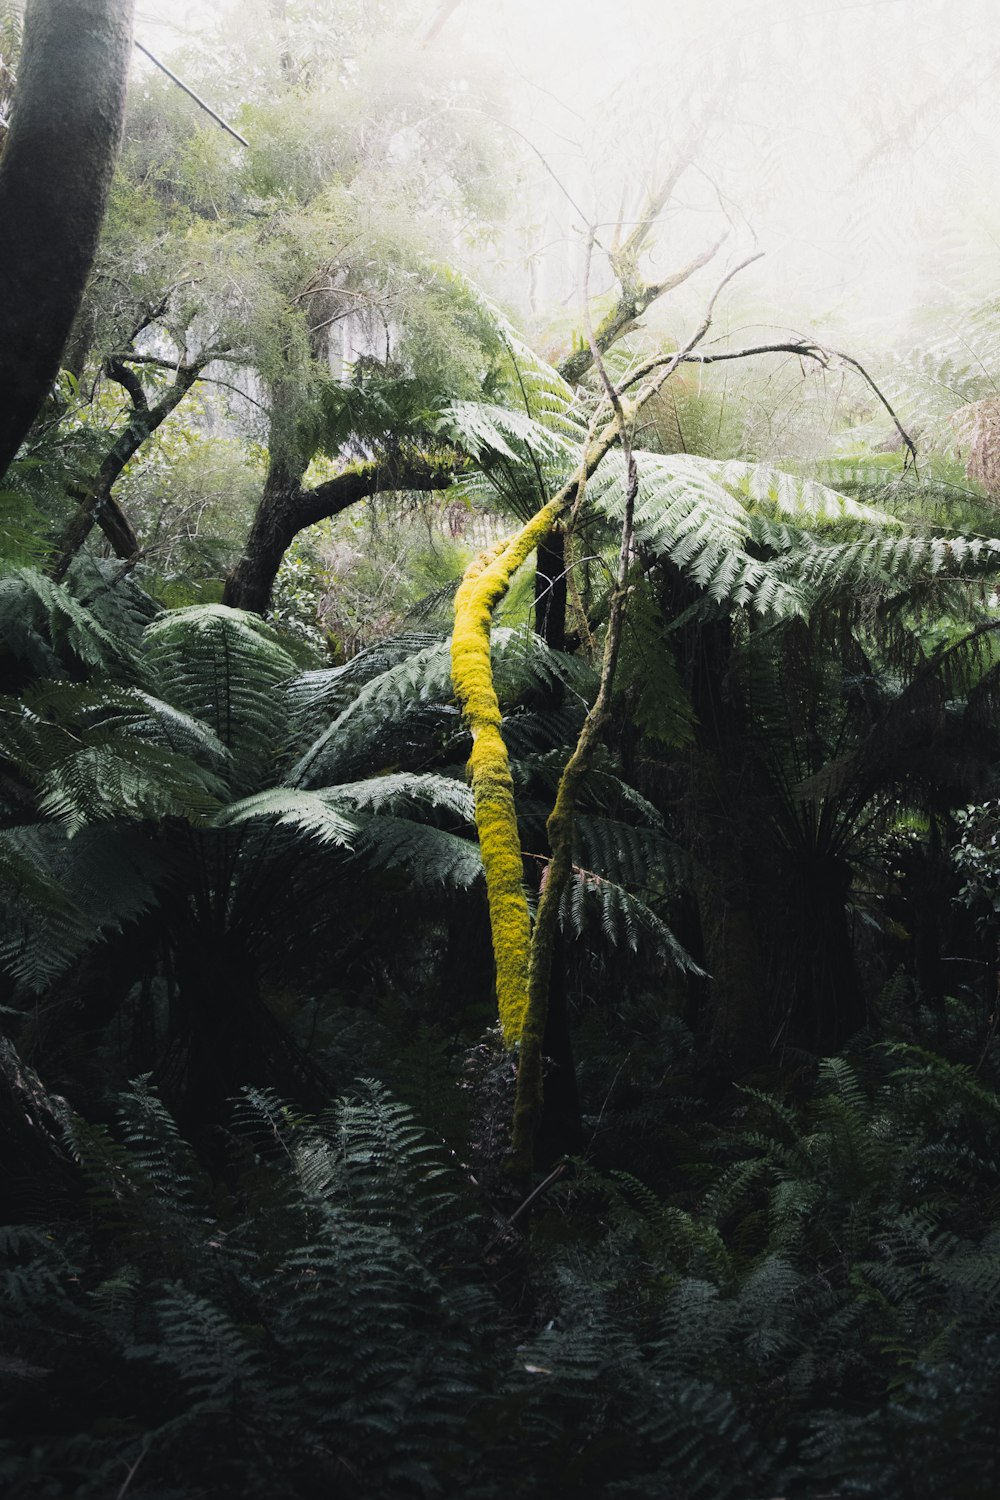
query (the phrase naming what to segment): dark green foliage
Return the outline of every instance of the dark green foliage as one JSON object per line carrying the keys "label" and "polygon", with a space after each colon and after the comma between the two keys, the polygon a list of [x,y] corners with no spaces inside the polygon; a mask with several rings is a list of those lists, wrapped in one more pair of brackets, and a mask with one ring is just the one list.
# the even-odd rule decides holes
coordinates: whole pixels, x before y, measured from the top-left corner
{"label": "dark green foliage", "polygon": [[0,1375],[7,1430],[0,1468],[11,1495],[101,1495],[135,1464],[135,1495],[354,1495],[587,1496],[811,1497],[824,1492],[889,1500],[995,1494],[999,1353],[992,1329],[1000,1299],[1000,1105],[971,1069],[907,1047],[883,1048],[857,1063],[830,1058],[804,1107],[749,1089],[724,1130],[701,1130],[701,1190],[653,1191],[626,1171],[602,1175],[584,1167],[541,1211],[527,1295],[514,1314],[503,1302],[519,1258],[465,1172],[379,1084],[367,1083],[315,1118],[300,1116],[269,1090],[245,1090],[228,1131],[226,1182],[208,1180],[145,1080],[124,1095],[112,1128],[73,1122],[70,1141],[86,1186],[83,1221],[2,1230],[4,1356]]}
{"label": "dark green foliage", "polygon": [[[444,1163],[407,1110],[370,1084],[313,1122],[300,1119],[268,1092],[248,1091],[238,1110],[232,1149],[242,1162],[233,1190],[210,1189],[155,1096],[140,1082],[125,1098],[114,1132],[78,1124],[73,1143],[88,1184],[89,1225],[73,1239],[73,1255],[38,1230],[4,1230],[6,1393],[19,1437],[4,1444],[0,1468],[11,1494],[103,1495],[141,1455],[136,1494],[192,1493],[191,1486],[218,1496],[329,1493],[403,1495],[434,1493],[456,1458],[464,1417],[481,1392],[491,1302],[481,1283],[457,1267],[475,1257],[460,1175]],[[89,1390],[84,1402],[72,1398],[80,1384]]]}

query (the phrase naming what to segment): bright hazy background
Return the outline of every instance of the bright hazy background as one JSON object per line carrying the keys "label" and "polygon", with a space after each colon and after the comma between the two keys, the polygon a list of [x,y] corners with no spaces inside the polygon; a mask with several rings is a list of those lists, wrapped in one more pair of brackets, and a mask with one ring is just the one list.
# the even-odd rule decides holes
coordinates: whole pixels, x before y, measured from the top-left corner
{"label": "bright hazy background", "polygon": [[[704,126],[693,168],[685,173],[647,272],[660,275],[681,264],[731,222],[729,257],[758,246],[766,256],[742,277],[728,317],[752,307],[753,318],[861,342],[903,337],[994,294],[1000,278],[1000,5],[988,0],[613,0],[461,0],[434,43],[439,53],[472,56],[505,79],[520,137],[511,132],[511,158],[524,178],[523,201],[529,208],[515,232],[532,282],[521,298],[567,304],[575,299],[582,236],[589,221],[608,239],[614,221],[634,214],[693,126]],[[230,6],[227,0],[139,0],[137,36],[166,59],[209,45],[212,25]],[[686,295],[691,308],[719,275],[715,265],[694,279]],[[602,266],[597,259],[592,287],[602,290]]]}

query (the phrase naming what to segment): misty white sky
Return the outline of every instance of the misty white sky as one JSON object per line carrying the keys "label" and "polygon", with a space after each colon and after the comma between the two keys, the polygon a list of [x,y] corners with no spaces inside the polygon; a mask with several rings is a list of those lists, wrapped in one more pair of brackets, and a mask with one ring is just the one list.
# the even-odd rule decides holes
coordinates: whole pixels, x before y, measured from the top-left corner
{"label": "misty white sky", "polygon": [[[677,210],[664,224],[655,269],[682,263],[723,221],[720,202],[734,225],[732,254],[758,243],[766,257],[744,275],[736,301],[796,325],[851,334],[855,340],[900,332],[933,308],[994,295],[1000,273],[1000,0],[613,0],[464,0],[436,44],[442,49],[471,49],[510,81],[518,124],[571,193],[574,209],[552,182],[545,235],[578,242],[584,215],[598,223],[637,211],[643,193],[697,117],[709,124],[696,163],[680,184]],[[138,0],[137,36],[166,56],[231,0]],[[713,269],[691,292],[698,295],[719,274]]]}

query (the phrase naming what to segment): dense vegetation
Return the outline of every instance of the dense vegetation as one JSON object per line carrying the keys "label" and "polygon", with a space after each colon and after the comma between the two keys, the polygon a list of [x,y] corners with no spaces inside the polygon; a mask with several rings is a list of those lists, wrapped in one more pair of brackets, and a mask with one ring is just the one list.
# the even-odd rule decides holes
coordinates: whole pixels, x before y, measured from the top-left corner
{"label": "dense vegetation", "polygon": [[[996,305],[970,304],[952,335],[858,359],[809,336],[715,338],[715,320],[753,256],[711,239],[675,277],[650,271],[658,224],[710,127],[693,128],[612,242],[584,232],[578,328],[504,305],[535,180],[502,131],[509,104],[497,79],[437,46],[453,5],[248,3],[183,70],[246,141],[206,119],[168,79],[138,75],[98,254],[54,385],[0,485],[0,1480],[14,1497],[675,1497],[679,1500],[990,1497],[1000,1492],[1000,658]],[[0,3],[0,187],[8,115],[17,123],[20,9]],[[590,271],[601,255],[612,284],[591,296]]]}

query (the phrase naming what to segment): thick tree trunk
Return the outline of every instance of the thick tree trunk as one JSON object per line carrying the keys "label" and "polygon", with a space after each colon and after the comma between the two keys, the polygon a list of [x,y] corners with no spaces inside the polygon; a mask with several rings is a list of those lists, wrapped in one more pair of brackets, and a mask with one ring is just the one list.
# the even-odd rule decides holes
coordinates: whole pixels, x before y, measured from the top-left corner
{"label": "thick tree trunk", "polygon": [[132,37],[133,0],[28,0],[14,113],[0,166],[0,477],[6,471],[54,381],[95,254],[121,135]]}
{"label": "thick tree trunk", "polygon": [[274,582],[283,557],[295,536],[301,531],[377,493],[396,491],[432,491],[449,487],[462,463],[453,456],[437,457],[416,453],[355,463],[331,479],[311,489],[301,488],[300,475],[279,457],[271,461],[261,500],[241,557],[226,581],[223,602],[229,606],[263,614],[269,608]]}
{"label": "thick tree trunk", "polygon": [[301,508],[301,473],[290,472],[284,463],[272,458],[267,471],[262,496],[245,544],[243,554],[226,580],[223,601],[226,605],[262,614],[268,609],[275,579],[286,551],[303,524],[298,519]]}

